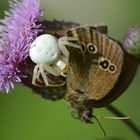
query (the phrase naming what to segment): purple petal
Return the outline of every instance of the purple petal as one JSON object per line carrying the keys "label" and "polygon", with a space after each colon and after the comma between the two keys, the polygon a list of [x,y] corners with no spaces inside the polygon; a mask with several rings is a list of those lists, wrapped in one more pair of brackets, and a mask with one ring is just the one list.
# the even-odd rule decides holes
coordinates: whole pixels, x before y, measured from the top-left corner
{"label": "purple petal", "polygon": [[22,2],[18,2],[17,0],[11,0],[10,2],[9,0],[10,10],[5,12],[5,19],[1,20],[0,35],[1,36],[0,43],[0,89],[3,93],[5,91],[8,93],[12,87],[13,90],[15,81],[17,83],[21,82],[20,76],[19,65],[21,62],[25,60],[28,56],[29,48],[31,43],[34,38],[36,38],[38,32],[42,31],[38,28],[41,26],[37,24],[37,21],[40,16],[42,16],[42,13],[39,7],[39,3],[38,0],[22,0]]}

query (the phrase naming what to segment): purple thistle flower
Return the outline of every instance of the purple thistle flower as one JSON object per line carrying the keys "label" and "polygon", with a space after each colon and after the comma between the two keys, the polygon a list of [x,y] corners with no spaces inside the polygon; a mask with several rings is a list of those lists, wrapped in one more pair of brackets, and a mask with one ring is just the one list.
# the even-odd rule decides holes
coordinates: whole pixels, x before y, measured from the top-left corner
{"label": "purple thistle flower", "polygon": [[140,58],[140,27],[136,26],[132,26],[134,27],[129,28],[127,33],[123,41],[123,46],[126,51],[130,54],[137,58]]}
{"label": "purple thistle flower", "polygon": [[21,82],[21,77],[26,76],[20,74],[19,65],[19,64],[27,58],[31,42],[36,38],[38,32],[40,32],[40,26],[37,22],[38,18],[43,15],[39,8],[39,4],[38,0],[22,0],[22,2],[18,2],[17,0],[11,0],[10,2],[9,0],[10,8],[9,12],[5,11],[5,16],[6,16],[4,20],[1,20],[0,35],[0,89],[3,93],[6,89],[7,94],[9,92],[10,88],[14,88],[14,83],[18,83]]}

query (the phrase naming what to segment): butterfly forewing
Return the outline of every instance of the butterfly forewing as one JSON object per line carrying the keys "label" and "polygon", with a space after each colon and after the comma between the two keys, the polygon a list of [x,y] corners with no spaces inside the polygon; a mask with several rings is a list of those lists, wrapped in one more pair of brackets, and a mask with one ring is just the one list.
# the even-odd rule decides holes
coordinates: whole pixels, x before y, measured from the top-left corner
{"label": "butterfly forewing", "polygon": [[[85,60],[83,59],[83,55],[76,50],[69,47],[68,47],[70,54],[69,62],[70,62],[68,73],[67,83],[68,85],[68,92],[72,92],[79,91],[84,94],[85,97],[89,99],[99,100],[105,97],[114,86],[116,82],[117,82],[122,70],[123,60],[123,53],[122,49],[117,43],[107,36],[98,32],[96,29],[86,26],[82,26],[84,27],[79,27],[68,30],[66,34],[68,36],[78,38],[80,42],[85,44],[86,51],[85,52]],[[90,52],[88,47],[92,47],[88,44],[92,45],[97,48],[97,52],[93,53]]]}

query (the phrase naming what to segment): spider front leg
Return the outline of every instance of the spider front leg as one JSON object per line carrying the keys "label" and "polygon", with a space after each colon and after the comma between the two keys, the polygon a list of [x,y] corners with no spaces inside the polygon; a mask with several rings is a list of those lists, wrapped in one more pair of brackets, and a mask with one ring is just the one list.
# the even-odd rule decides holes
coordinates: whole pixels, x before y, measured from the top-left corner
{"label": "spider front leg", "polygon": [[34,68],[33,72],[32,83],[33,85],[37,85],[38,87],[38,84],[36,82],[37,79],[39,79],[40,73],[40,64],[37,64]]}
{"label": "spider front leg", "polygon": [[60,76],[61,74],[61,72],[57,70],[55,70],[52,66],[45,64],[40,64],[40,72],[44,81],[46,86],[49,87],[57,87],[65,85],[65,82],[64,82],[60,84],[56,84],[54,85],[55,84],[50,84],[48,80],[47,74],[49,73],[55,76]]}
{"label": "spider front leg", "polygon": [[[66,47],[67,46],[75,48],[80,49],[81,52],[84,57],[84,53],[82,48],[81,45],[79,45],[79,41],[77,38],[71,37],[63,37],[59,39],[58,42],[60,48],[62,52],[66,57],[68,60],[69,58],[69,53]],[[75,42],[77,42],[78,44],[74,43],[72,43],[72,41]]]}

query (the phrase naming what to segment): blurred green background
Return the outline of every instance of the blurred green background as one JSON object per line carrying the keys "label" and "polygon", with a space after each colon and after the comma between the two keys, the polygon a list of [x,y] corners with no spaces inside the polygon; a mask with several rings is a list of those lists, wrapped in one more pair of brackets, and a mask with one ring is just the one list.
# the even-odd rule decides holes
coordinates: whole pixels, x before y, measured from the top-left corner
{"label": "blurred green background", "polygon": [[[50,101],[42,99],[39,95],[33,94],[32,90],[22,85],[18,85],[10,94],[0,94],[0,140],[59,140],[99,140],[103,139],[102,133],[96,121],[94,119],[94,125],[86,124],[72,118],[67,103],[63,100],[55,102]],[[140,0],[88,0],[84,1],[80,0],[40,0],[42,8],[45,10],[45,14],[44,19],[53,20],[51,19],[65,20],[77,22],[83,24],[87,24],[106,23],[109,28],[109,35],[117,39],[122,40],[123,37],[129,26],[137,24],[140,25]],[[139,89],[140,75],[140,67],[136,76],[130,86],[122,96],[112,103],[116,107],[126,114],[126,115],[131,116],[132,120],[140,127],[140,112],[139,108],[140,104],[140,93]],[[139,140],[130,129],[119,120],[115,120],[99,119],[106,131],[108,138],[117,138],[121,140]],[[107,110],[103,108],[99,109],[94,109],[94,115],[99,116],[114,116]],[[8,9],[8,2],[5,0],[0,0],[0,13],[1,19],[4,15],[4,10]]]}

